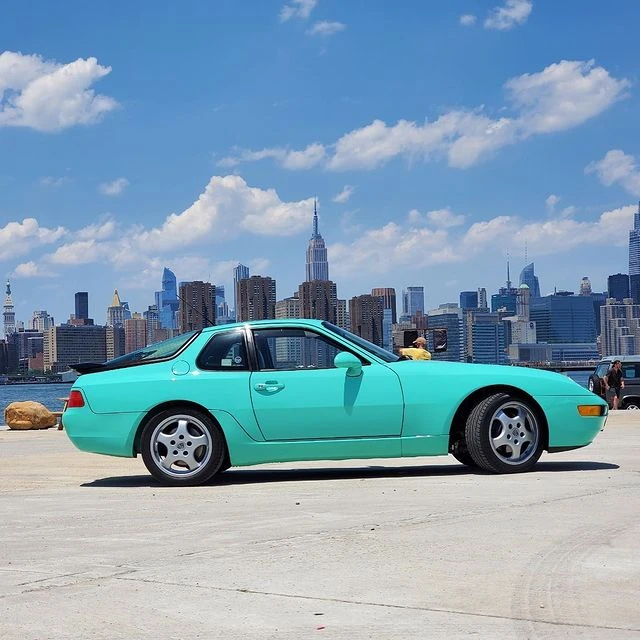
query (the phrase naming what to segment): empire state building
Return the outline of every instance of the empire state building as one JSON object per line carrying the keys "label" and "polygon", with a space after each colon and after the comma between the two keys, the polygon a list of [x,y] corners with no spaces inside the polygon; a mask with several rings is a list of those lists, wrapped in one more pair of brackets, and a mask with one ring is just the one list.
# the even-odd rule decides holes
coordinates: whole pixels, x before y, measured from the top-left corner
{"label": "empire state building", "polygon": [[314,202],[313,233],[309,241],[306,256],[306,281],[320,280],[325,281],[329,280],[327,253],[325,242],[318,230],[318,219],[316,202]]}

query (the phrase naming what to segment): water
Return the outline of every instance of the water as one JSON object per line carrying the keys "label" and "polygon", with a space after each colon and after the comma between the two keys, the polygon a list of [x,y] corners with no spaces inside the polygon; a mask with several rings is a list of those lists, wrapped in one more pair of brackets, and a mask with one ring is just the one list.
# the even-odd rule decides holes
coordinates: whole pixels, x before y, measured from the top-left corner
{"label": "water", "polygon": [[589,377],[593,371],[589,370],[587,371],[571,371],[566,373],[566,375],[582,386],[587,387]]}
{"label": "water", "polygon": [[16,401],[35,401],[45,405],[50,411],[61,411],[63,407],[63,403],[58,398],[68,397],[72,383],[53,383],[37,384],[28,384],[0,385],[0,409],[2,412],[0,415],[0,424],[3,424],[4,408],[10,403]]}

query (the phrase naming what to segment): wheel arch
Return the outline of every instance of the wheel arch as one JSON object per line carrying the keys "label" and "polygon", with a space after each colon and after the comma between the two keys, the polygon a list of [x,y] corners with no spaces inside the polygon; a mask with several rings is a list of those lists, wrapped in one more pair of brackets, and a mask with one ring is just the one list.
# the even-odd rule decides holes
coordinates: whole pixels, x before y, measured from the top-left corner
{"label": "wheel arch", "polygon": [[628,395],[624,395],[620,398],[620,402],[625,409],[629,404],[634,404],[640,407],[640,395],[636,394],[630,394]]}
{"label": "wheel arch", "polygon": [[204,414],[210,419],[219,431],[224,442],[225,454],[223,465],[228,465],[230,461],[230,456],[227,442],[225,434],[219,422],[211,412],[201,405],[193,401],[179,400],[171,400],[160,404],[150,409],[141,421],[137,429],[133,445],[133,451],[134,455],[141,453],[141,439],[143,430],[150,420],[160,413],[166,410],[179,407],[194,410]]}
{"label": "wheel arch", "polygon": [[476,404],[486,398],[497,393],[503,392],[530,403],[531,407],[535,412],[537,417],[540,421],[543,433],[543,449],[548,451],[548,443],[549,433],[547,420],[544,412],[539,404],[534,397],[519,388],[508,385],[493,385],[478,389],[467,396],[460,404],[455,413],[450,426],[448,451],[451,451],[457,441],[464,437],[466,421],[469,414]]}

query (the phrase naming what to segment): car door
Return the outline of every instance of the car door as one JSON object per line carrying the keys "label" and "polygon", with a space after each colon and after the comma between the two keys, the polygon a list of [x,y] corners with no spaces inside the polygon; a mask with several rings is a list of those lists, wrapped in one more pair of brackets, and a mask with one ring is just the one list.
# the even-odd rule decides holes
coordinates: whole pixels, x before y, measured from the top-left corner
{"label": "car door", "polygon": [[374,362],[363,362],[361,376],[347,376],[345,369],[334,367],[333,360],[336,354],[346,349],[322,334],[306,328],[261,328],[253,330],[254,342],[258,358],[258,370],[251,374],[250,391],[256,420],[266,440],[300,440],[399,436],[402,428],[403,410],[403,397],[399,377],[385,365]]}

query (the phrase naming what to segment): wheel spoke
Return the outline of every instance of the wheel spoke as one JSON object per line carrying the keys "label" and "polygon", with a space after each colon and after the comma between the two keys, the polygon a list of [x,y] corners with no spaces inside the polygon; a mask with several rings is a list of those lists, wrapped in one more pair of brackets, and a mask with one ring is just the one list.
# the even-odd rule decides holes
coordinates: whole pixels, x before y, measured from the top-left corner
{"label": "wheel spoke", "polygon": [[168,449],[175,445],[175,434],[167,434],[161,431],[156,437],[157,442],[164,445]]}
{"label": "wheel spoke", "polygon": [[180,436],[185,437],[183,438],[189,437],[188,426],[188,421],[185,419],[179,419],[177,428],[175,434],[176,437],[180,438]]}
{"label": "wheel spoke", "polygon": [[180,459],[179,456],[175,455],[173,450],[169,450],[164,457],[159,457],[162,467],[168,470],[172,470],[172,466],[176,461]]}

